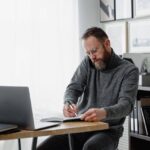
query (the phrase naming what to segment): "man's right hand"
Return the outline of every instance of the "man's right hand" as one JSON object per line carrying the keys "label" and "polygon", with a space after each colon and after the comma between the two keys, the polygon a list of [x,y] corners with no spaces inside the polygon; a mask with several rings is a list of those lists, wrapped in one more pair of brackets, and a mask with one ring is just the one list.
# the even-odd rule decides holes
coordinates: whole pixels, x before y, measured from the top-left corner
{"label": "man's right hand", "polygon": [[63,108],[63,113],[65,117],[75,117],[77,112],[77,106],[74,104],[73,103],[71,108],[68,104],[65,104]]}

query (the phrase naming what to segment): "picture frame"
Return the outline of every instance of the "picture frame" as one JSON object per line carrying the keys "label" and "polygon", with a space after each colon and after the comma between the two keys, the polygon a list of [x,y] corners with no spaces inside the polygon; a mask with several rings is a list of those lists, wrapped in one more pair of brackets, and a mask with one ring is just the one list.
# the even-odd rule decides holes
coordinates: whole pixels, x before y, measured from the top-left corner
{"label": "picture frame", "polygon": [[100,22],[103,22],[115,20],[115,0],[99,0],[100,4]]}
{"label": "picture frame", "polygon": [[150,16],[150,1],[148,0],[134,0],[133,5],[134,3],[134,17],[137,18],[137,17]]}
{"label": "picture frame", "polygon": [[115,0],[115,11],[116,15],[114,16],[116,16],[116,20],[122,19],[126,19],[134,17],[133,16],[133,5],[131,4],[133,4],[132,0]]}
{"label": "picture frame", "polygon": [[113,49],[116,54],[121,55],[122,55],[127,52],[127,24],[128,23],[119,21],[117,22],[113,22],[104,24],[104,29],[108,36],[110,40],[112,49]]}
{"label": "picture frame", "polygon": [[129,46],[128,49],[129,47],[129,52],[134,53],[149,53],[150,51],[150,27],[149,29],[150,24],[150,20],[148,19],[142,19],[138,20],[135,20],[128,22],[128,29],[129,33],[128,31]]}

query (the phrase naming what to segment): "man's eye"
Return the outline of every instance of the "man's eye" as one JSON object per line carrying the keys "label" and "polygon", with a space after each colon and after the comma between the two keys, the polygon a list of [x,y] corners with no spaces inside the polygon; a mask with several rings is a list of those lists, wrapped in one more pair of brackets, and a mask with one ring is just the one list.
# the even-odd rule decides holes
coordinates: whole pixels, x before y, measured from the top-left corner
{"label": "man's eye", "polygon": [[93,47],[92,51],[96,51],[98,49],[94,48]]}
{"label": "man's eye", "polygon": [[97,51],[96,47],[95,49],[92,49],[91,52],[93,53]]}
{"label": "man's eye", "polygon": [[87,51],[87,55],[94,54],[96,51],[97,53],[97,48],[95,48],[91,49],[88,53]]}

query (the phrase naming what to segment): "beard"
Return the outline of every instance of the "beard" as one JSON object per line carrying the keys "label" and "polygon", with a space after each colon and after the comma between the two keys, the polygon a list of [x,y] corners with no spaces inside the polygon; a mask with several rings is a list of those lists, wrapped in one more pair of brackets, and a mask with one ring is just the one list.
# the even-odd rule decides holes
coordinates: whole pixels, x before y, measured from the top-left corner
{"label": "beard", "polygon": [[104,70],[106,67],[106,63],[102,60],[100,60],[96,62],[95,61],[94,65],[97,70]]}
{"label": "beard", "polygon": [[94,65],[97,70],[104,70],[106,68],[111,56],[111,55],[104,47],[104,58],[102,59],[100,59],[95,62],[93,62]]}

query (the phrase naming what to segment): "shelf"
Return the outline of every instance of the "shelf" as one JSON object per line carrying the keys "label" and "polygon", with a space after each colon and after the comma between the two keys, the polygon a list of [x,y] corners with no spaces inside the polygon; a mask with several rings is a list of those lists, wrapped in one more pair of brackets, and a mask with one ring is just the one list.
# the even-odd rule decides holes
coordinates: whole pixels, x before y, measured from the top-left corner
{"label": "shelf", "polygon": [[150,141],[150,137],[145,135],[141,135],[136,133],[131,132],[130,135],[132,137],[139,138],[137,139],[142,139],[148,141]]}
{"label": "shelf", "polygon": [[[129,150],[139,150],[143,149],[143,146],[144,148],[144,150],[149,150],[150,140],[150,136],[143,135],[133,132],[129,132]],[[137,99],[138,101],[142,101],[143,99],[148,100],[150,100],[150,87],[142,86],[138,86]],[[131,120],[129,120],[129,130],[131,126],[130,127],[131,123]],[[146,148],[144,147],[148,147],[149,148]],[[137,106],[140,107],[140,106],[141,105]],[[138,113],[140,112],[136,112]],[[140,114],[136,114],[138,115]]]}
{"label": "shelf", "polygon": [[142,86],[138,86],[138,90],[145,91],[150,91],[150,87]]}
{"label": "shelf", "polygon": [[146,98],[146,97],[150,98],[150,87],[138,86],[137,100],[140,100],[142,98]]}

